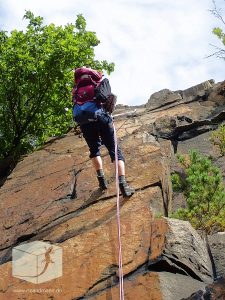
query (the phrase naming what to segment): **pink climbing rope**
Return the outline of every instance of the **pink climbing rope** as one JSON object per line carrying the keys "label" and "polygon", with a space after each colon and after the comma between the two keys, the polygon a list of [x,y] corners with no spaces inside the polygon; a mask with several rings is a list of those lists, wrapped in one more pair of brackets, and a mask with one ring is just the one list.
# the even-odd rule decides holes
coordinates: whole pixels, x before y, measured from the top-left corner
{"label": "pink climbing rope", "polygon": [[122,251],[121,234],[120,215],[120,211],[119,192],[119,184],[118,165],[118,145],[117,141],[116,130],[113,122],[114,135],[115,147],[115,157],[116,175],[116,182],[117,200],[117,222],[118,234],[119,252],[118,256],[119,264],[118,262],[119,270],[119,277],[120,295],[120,300],[124,300],[124,296],[123,279],[122,259]]}

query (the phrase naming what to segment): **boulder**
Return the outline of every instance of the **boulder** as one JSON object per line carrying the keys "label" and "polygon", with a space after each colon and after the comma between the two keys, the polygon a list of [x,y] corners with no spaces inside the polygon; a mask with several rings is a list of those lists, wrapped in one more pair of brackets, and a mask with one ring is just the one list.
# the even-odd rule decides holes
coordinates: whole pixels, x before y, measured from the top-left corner
{"label": "boulder", "polygon": [[[157,221],[153,223],[152,236],[156,235],[156,240],[158,235],[162,241],[164,239],[162,247],[157,249],[156,253],[155,255],[153,250],[149,259],[149,269],[162,270],[164,267],[174,273],[179,273],[191,276],[193,278],[208,283],[212,283],[212,270],[210,258],[205,243],[200,236],[191,226],[189,222],[168,218],[166,218],[164,227],[161,226],[162,220]],[[166,225],[166,231],[161,233],[160,227],[165,228]],[[158,247],[157,243],[154,243],[151,250],[155,248],[154,244]]]}
{"label": "boulder", "polygon": [[224,105],[224,96],[223,94],[224,90],[222,87],[222,93],[219,85],[216,90],[214,80],[211,79],[191,87],[184,90],[172,91],[168,89],[164,89],[154,93],[151,95],[145,107],[149,110],[156,110],[170,108],[184,103],[188,104],[194,101],[199,102],[205,101],[209,104],[202,104],[205,106],[210,106],[213,108],[216,104],[220,105]]}
{"label": "boulder", "polygon": [[177,103],[176,104],[182,100],[182,99],[181,95],[177,92],[174,92],[168,89],[164,89],[152,94],[146,105],[146,108],[149,110],[153,110],[173,103]]}
{"label": "boulder", "polygon": [[216,82],[212,79],[206,81],[191,87],[182,91],[182,97],[184,100],[184,102],[190,102],[196,100],[203,99],[207,97],[209,93],[209,91],[211,91],[215,83]]}

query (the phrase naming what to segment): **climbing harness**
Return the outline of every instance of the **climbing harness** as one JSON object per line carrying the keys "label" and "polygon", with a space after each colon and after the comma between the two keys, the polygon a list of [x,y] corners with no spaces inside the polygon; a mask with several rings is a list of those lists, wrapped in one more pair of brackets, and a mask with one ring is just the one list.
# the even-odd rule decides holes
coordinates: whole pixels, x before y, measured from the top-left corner
{"label": "climbing harness", "polygon": [[119,193],[119,184],[118,165],[118,153],[117,155],[118,145],[117,140],[116,131],[114,123],[113,124],[114,135],[115,147],[115,157],[116,175],[116,182],[117,200],[117,220],[118,238],[118,245],[119,243],[118,255],[119,277],[120,295],[120,300],[124,300],[124,296],[123,279],[122,259],[122,249],[121,236],[121,232],[120,227],[121,229],[120,222],[120,212]]}

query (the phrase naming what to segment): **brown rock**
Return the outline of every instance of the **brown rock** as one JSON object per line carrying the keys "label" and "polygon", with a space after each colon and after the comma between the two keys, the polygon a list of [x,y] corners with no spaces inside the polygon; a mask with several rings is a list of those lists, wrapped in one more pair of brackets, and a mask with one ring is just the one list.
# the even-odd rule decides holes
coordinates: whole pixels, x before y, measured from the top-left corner
{"label": "brown rock", "polygon": [[[83,138],[75,132],[69,132],[67,135],[49,140],[43,148],[24,158],[18,165],[0,190],[0,215],[2,222],[0,237],[0,255],[1,259],[0,274],[0,299],[119,299],[118,274],[118,249],[115,178],[114,168],[104,148],[102,152],[106,175],[109,181],[109,188],[105,193],[101,193],[89,156],[88,149]],[[163,218],[156,218],[157,215],[167,215],[172,207],[171,202],[172,194],[170,178],[170,167],[173,153],[170,141],[155,140],[153,127],[159,125],[159,120],[169,120],[162,129],[163,132],[169,133],[178,128],[188,128],[188,124],[181,123],[184,117],[190,118],[195,123],[207,118],[215,109],[215,102],[211,99],[206,106],[203,106],[212,90],[219,93],[211,80],[189,90],[173,92],[167,90],[155,94],[155,103],[152,107],[153,113],[143,107],[137,107],[135,114],[116,121],[117,134],[126,159],[126,176],[129,184],[136,189],[136,194],[129,199],[121,199],[121,230],[125,299],[154,299],[173,300],[183,298],[198,290],[204,290],[205,284],[212,281],[211,266],[205,243],[187,222]],[[37,240],[48,241],[63,248],[63,276],[53,280],[37,285],[12,277],[11,255],[13,246]],[[120,106],[117,112],[132,111],[131,107]],[[179,141],[178,146],[190,147]],[[195,103],[183,103],[194,98]],[[219,106],[218,111],[222,109],[221,101]],[[191,136],[185,136],[191,141]]]}
{"label": "brown rock", "polygon": [[[67,299],[78,298],[86,294],[91,294],[102,288],[103,282],[106,289],[108,278],[111,277],[113,281],[117,282],[117,247],[118,243],[117,234],[115,198],[110,199],[112,200],[100,201],[81,212],[77,217],[60,226],[55,233],[56,236],[61,235],[65,231],[63,227],[67,228],[67,233],[74,231],[71,238],[60,244],[63,249],[63,262],[64,268],[62,277],[51,281],[51,288],[62,287],[63,293],[60,297]],[[148,260],[149,243],[149,239],[151,227],[151,213],[148,198],[143,199],[138,192],[134,197],[122,204],[121,211],[121,221],[122,225],[121,230],[123,249],[124,270],[124,275],[130,273],[143,264]],[[7,290],[6,296],[13,292],[14,287],[19,284],[21,289],[25,289],[33,287],[34,285],[9,276],[4,279],[4,285]],[[7,273],[6,271],[8,264],[2,265],[2,272]],[[153,195],[157,193],[158,187],[151,188]],[[50,283],[42,283],[41,288],[47,288]],[[45,237],[48,241],[53,233]]]}
{"label": "brown rock", "polygon": [[[1,221],[0,240],[1,242],[0,249],[6,249],[15,244],[16,241],[23,240],[23,236],[35,235],[39,229],[49,223],[50,219],[64,212],[65,206],[59,205],[59,200],[70,196],[73,190],[74,178],[74,162],[71,155],[52,155],[42,152],[37,152],[32,155],[19,164],[1,189],[0,201],[1,205],[0,214]],[[7,252],[3,250],[4,255]]]}
{"label": "brown rock", "polygon": [[[109,157],[104,157],[107,151],[103,150],[103,157],[105,168],[105,172],[111,183],[107,192],[103,194],[99,193],[96,176],[88,156],[88,150],[83,139],[70,133],[66,136],[52,142],[48,142],[44,149],[33,153],[18,164],[14,171],[1,189],[0,201],[1,205],[0,215],[2,220],[0,254],[2,262],[9,260],[11,255],[11,248],[16,245],[31,238],[68,219],[73,217],[82,209],[101,199],[109,198],[115,196],[115,175]],[[151,186],[158,185],[163,186],[163,200],[159,196],[152,206],[155,212],[164,213],[170,201],[170,182],[167,178],[169,174],[167,163],[164,158],[164,154],[160,150],[160,144],[156,145],[145,141],[141,138],[133,136],[122,140],[122,149],[124,145],[125,156],[127,161],[127,179],[137,190],[142,189],[146,189]],[[146,170],[146,172],[142,172],[141,164]]]}
{"label": "brown rock", "polygon": [[[1,289],[5,298],[9,299],[18,292],[20,297],[26,297],[28,291],[34,289],[32,295],[32,299],[38,299],[41,293],[42,300],[51,297],[54,299],[78,299],[82,297],[88,298],[92,296],[98,299],[104,299],[104,295],[98,294],[103,290],[106,295],[118,295],[118,250],[117,225],[115,203],[115,198],[105,201],[100,201],[82,211],[74,218],[62,224],[53,231],[45,236],[44,240],[54,240],[63,233],[68,235],[66,240],[60,244],[63,250],[63,276],[46,283],[37,286],[43,291],[50,288],[53,290],[46,294],[43,292],[35,292],[37,285],[22,280],[11,276],[11,262],[1,266],[0,271],[4,275],[1,281]],[[160,260],[164,252],[170,230],[167,219],[159,219],[153,220],[148,198],[142,198],[139,192],[132,199],[121,202],[121,231],[123,255],[123,272],[126,281],[125,285],[126,293],[128,299],[136,299],[137,295],[142,295],[144,299],[165,299],[166,288],[170,281],[175,282],[174,276],[145,272],[150,260],[150,264]],[[159,187],[150,188],[152,194],[151,198],[158,193]],[[177,288],[176,294],[181,296],[188,295],[182,291],[179,293]],[[195,288],[202,286],[202,283],[196,281]],[[136,272],[142,272],[136,277],[132,276]],[[56,289],[60,289],[60,296],[56,294]],[[117,286],[111,289],[113,285]],[[161,287],[163,282],[164,288]]]}
{"label": "brown rock", "polygon": [[[149,300],[163,300],[163,297],[161,292],[160,279],[158,274],[153,272],[152,273],[148,272],[148,273],[141,274],[137,274],[137,276],[132,276],[134,277],[127,280],[124,280],[124,298],[128,300],[138,299]],[[119,300],[119,293],[118,286],[114,286],[109,288],[105,291],[101,292],[96,295],[90,297],[87,299],[97,300],[101,300],[112,299]]]}

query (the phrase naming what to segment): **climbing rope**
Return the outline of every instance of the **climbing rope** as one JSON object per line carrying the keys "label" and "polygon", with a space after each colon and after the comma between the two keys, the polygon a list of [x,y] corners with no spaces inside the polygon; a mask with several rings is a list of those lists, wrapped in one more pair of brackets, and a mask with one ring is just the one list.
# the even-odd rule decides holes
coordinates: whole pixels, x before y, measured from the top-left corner
{"label": "climbing rope", "polygon": [[[121,116],[123,115],[124,116],[131,114],[129,113],[135,113],[136,112],[136,108],[134,111],[126,113],[115,115],[111,117],[113,117],[113,121],[116,117]],[[124,127],[124,126],[127,122],[129,119],[126,119],[121,125],[118,129],[117,127],[117,134],[119,130],[123,127]]]}
{"label": "climbing rope", "polygon": [[118,238],[118,245],[119,243],[118,255],[119,277],[120,295],[120,300],[124,300],[124,296],[123,279],[122,259],[122,249],[121,236],[121,232],[120,227],[121,229],[120,220],[120,212],[119,193],[119,183],[118,164],[118,144],[117,140],[116,131],[114,123],[113,124],[114,135],[115,147],[115,157],[116,175],[116,182],[117,200],[117,220]]}

